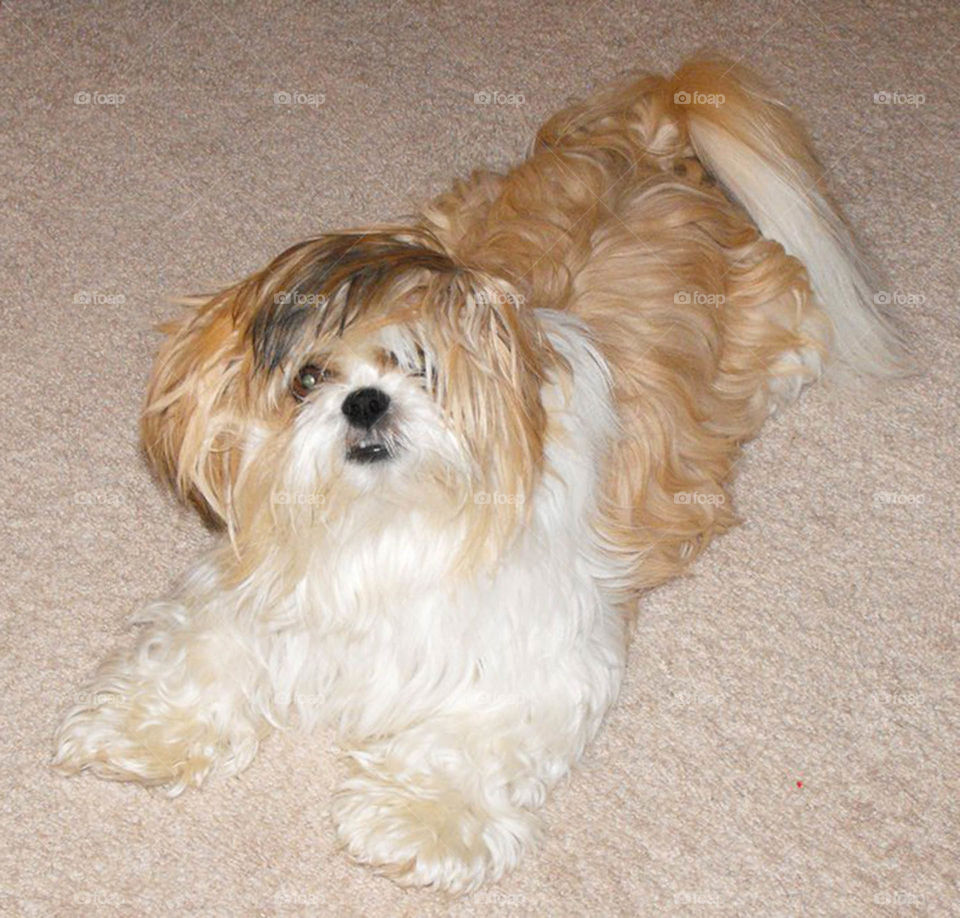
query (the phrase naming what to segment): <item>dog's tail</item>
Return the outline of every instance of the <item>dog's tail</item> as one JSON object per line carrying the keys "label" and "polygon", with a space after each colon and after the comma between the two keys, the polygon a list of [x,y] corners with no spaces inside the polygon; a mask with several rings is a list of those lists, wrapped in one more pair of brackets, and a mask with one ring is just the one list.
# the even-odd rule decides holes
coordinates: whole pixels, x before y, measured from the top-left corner
{"label": "dog's tail", "polygon": [[706,169],[738,200],[764,235],[776,241],[805,265],[814,292],[834,327],[834,347],[840,360],[859,371],[877,375],[904,372],[910,368],[902,342],[875,307],[875,286],[851,232],[824,190],[824,172],[816,161],[802,127],[782,103],[769,95],[752,74],[733,64],[715,60],[698,60],[688,63],[661,85],[662,103],[685,129],[693,150]]}

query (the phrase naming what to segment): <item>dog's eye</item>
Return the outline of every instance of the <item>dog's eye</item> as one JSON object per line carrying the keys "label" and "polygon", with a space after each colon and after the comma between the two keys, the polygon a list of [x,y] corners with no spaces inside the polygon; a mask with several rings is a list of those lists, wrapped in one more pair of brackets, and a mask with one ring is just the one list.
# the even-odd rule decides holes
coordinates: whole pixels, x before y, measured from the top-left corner
{"label": "dog's eye", "polygon": [[427,368],[427,359],[426,354],[422,348],[418,346],[417,349],[417,363],[411,370],[411,375],[415,377],[426,379],[428,375]]}
{"label": "dog's eye", "polygon": [[326,375],[325,371],[321,368],[313,364],[307,364],[300,369],[296,375],[291,385],[291,389],[294,396],[299,400],[303,399],[325,379]]}

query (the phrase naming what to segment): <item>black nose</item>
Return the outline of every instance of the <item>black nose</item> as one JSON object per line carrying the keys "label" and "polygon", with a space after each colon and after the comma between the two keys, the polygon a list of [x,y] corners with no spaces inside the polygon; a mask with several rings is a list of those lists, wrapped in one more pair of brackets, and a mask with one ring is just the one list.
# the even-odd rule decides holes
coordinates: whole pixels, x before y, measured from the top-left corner
{"label": "black nose", "polygon": [[385,413],[390,403],[390,398],[386,393],[378,389],[369,387],[355,390],[348,395],[342,405],[342,411],[352,426],[368,429]]}

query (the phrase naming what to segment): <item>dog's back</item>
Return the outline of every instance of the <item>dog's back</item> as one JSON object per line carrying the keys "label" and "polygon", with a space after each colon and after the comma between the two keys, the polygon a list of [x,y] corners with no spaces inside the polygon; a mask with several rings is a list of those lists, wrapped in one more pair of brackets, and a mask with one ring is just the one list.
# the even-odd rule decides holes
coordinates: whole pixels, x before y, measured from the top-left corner
{"label": "dog's back", "polygon": [[741,443],[755,435],[768,415],[819,376],[830,353],[860,372],[885,373],[902,365],[897,339],[872,307],[870,281],[850,232],[822,187],[823,177],[797,120],[744,69],[722,61],[696,60],[669,78],[646,76],[618,83],[556,114],[541,128],[529,158],[504,176],[480,172],[434,204],[426,213],[429,225],[458,258],[511,280],[529,306],[571,310],[586,322],[611,368],[622,432],[608,469],[601,533],[611,551],[624,557],[629,573],[616,586],[628,595],[662,582],[682,570],[712,537],[735,522],[726,490]]}

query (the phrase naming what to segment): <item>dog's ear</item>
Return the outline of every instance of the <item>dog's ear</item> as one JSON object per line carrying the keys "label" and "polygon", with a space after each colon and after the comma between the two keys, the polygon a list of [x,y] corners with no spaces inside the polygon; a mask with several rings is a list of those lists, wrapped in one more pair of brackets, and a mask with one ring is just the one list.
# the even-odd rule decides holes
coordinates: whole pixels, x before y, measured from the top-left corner
{"label": "dog's ear", "polygon": [[248,360],[235,307],[235,291],[228,290],[207,300],[188,301],[194,308],[188,319],[162,327],[169,334],[156,358],[141,419],[141,438],[146,455],[159,475],[170,483],[181,497],[194,503],[211,522],[230,524],[231,484],[236,474],[247,417],[244,365]]}
{"label": "dog's ear", "polygon": [[[509,284],[474,270],[464,270],[440,279],[428,298],[433,307],[427,318],[437,360],[438,397],[449,419],[470,451],[475,471],[475,488],[502,495],[508,506],[522,509],[542,468],[547,419],[541,399],[541,387],[552,365],[552,349],[524,298]],[[486,508],[498,519],[497,528],[507,532],[500,524],[509,522],[503,505]]]}

